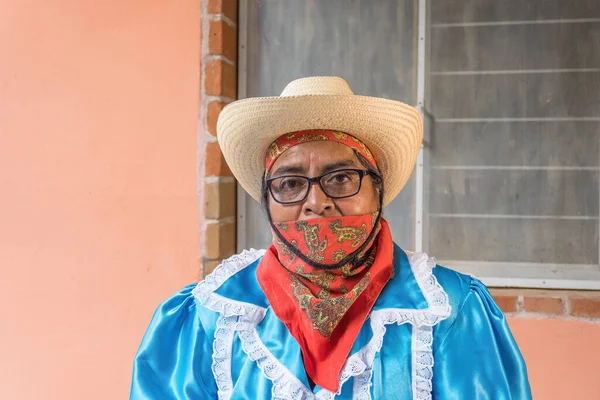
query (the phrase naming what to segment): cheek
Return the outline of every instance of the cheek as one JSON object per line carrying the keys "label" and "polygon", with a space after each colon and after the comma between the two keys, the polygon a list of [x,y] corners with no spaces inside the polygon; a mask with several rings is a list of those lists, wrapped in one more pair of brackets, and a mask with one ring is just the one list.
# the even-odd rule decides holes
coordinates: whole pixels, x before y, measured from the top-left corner
{"label": "cheek", "polygon": [[272,220],[275,222],[283,222],[295,220],[298,220],[301,212],[302,206],[300,205],[289,205],[285,206],[276,202],[271,198],[269,198],[269,203],[268,205]]}
{"label": "cheek", "polygon": [[378,208],[378,200],[373,186],[371,182],[365,180],[360,192],[356,196],[346,199],[337,200],[336,204],[343,216],[344,215],[360,215],[376,211]]}
{"label": "cheek", "polygon": [[372,196],[361,196],[357,195],[351,200],[346,200],[342,202],[338,202],[337,205],[342,215],[348,216],[351,215],[360,215],[376,211],[378,207],[377,202],[373,200]]}

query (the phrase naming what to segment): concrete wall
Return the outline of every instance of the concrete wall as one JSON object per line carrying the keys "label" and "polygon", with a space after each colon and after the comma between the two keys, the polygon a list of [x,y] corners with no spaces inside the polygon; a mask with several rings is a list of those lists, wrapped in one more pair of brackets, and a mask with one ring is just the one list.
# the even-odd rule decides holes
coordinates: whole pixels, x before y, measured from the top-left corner
{"label": "concrete wall", "polygon": [[155,306],[169,294],[198,278],[200,265],[197,181],[197,132],[199,93],[200,22],[198,0],[131,0],[0,0],[0,264],[2,271],[0,287],[0,399],[125,399],[129,393],[131,362]]}

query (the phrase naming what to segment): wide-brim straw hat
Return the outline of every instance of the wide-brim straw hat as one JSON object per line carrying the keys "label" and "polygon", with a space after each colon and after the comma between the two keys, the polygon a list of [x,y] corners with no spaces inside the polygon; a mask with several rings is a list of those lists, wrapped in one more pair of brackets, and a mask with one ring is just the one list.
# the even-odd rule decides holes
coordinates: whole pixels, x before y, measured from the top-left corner
{"label": "wide-brim straw hat", "polygon": [[345,132],[361,140],[373,153],[379,170],[382,175],[385,190],[383,202],[386,206],[399,194],[412,173],[422,143],[422,121],[418,110],[401,102],[380,98],[354,95],[346,81],[337,77],[310,77],[291,81],[278,97],[260,97],[243,99],[227,105],[220,113],[217,126],[217,136],[223,155],[233,174],[243,188],[257,201],[261,202],[261,186],[264,178],[266,153],[269,146],[283,134],[302,130],[323,129]]}

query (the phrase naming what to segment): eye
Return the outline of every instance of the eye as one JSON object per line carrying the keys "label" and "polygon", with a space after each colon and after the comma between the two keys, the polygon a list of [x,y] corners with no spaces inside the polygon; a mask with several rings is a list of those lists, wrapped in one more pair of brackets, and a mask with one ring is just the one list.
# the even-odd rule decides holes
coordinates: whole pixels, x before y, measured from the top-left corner
{"label": "eye", "polygon": [[334,171],[325,176],[321,183],[323,189],[330,197],[337,198],[349,197],[357,193],[360,189],[360,181],[361,183],[360,173],[355,170],[346,169],[342,170]]}
{"label": "eye", "polygon": [[276,181],[276,187],[278,191],[295,191],[300,189],[305,186],[305,180],[301,178],[295,177],[285,177]]}
{"label": "eye", "polygon": [[338,172],[334,172],[327,177],[326,182],[328,184],[336,184],[338,185],[352,182],[353,180],[354,171],[336,171]]}

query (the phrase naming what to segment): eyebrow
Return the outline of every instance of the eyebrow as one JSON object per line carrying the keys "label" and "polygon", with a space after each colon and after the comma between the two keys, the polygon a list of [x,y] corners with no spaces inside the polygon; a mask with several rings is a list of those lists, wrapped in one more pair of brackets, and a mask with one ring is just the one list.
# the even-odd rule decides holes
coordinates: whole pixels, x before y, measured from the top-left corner
{"label": "eyebrow", "polygon": [[356,163],[352,160],[341,160],[343,161],[338,161],[330,163],[325,165],[322,170],[321,173],[325,173],[341,168],[356,166]]}
{"label": "eyebrow", "polygon": [[[306,172],[306,168],[299,166],[295,166],[281,166],[271,174],[268,174],[267,178],[285,175],[288,174],[302,174]],[[342,168],[349,167],[353,167],[357,166],[354,160],[341,160],[326,164],[321,170],[322,174]]]}
{"label": "eyebrow", "polygon": [[301,174],[305,172],[305,168],[298,166],[281,166],[271,174],[271,173],[268,174],[268,178],[287,174]]}

